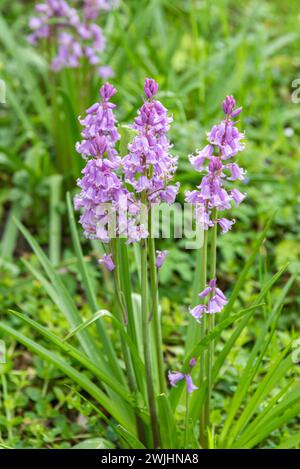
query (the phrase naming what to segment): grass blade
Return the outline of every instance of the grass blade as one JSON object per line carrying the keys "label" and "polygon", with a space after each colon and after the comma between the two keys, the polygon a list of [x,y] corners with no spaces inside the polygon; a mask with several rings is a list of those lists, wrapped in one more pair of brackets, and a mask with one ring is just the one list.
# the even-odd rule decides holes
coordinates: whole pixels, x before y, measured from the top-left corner
{"label": "grass blade", "polygon": [[53,333],[47,328],[30,318],[26,315],[13,310],[8,311],[20,319],[34,329],[55,346],[65,353],[79,362],[84,367],[92,373],[114,391],[123,399],[132,404],[132,399],[129,393],[117,379],[115,379],[113,375],[109,375],[103,368],[95,365],[87,356],[80,352],[70,344],[66,344],[63,340]]}
{"label": "grass blade", "polygon": [[75,335],[81,331],[85,329],[96,321],[104,316],[111,316],[109,312],[105,310],[101,310],[97,312],[91,317],[91,318],[86,321],[83,322],[74,329],[69,333],[67,335],[63,340],[64,342],[67,341]]}
{"label": "grass blade", "polygon": [[[57,300],[70,325],[74,328],[81,324],[82,320],[72,298],[64,284],[45,254],[31,234],[29,232],[19,221],[15,220],[15,222],[22,233],[32,248],[50,280],[53,286],[51,291],[55,291]],[[99,357],[99,352],[95,343],[94,339],[88,331],[82,331],[78,336],[80,342],[87,355],[91,357],[97,363],[101,364],[102,360]]]}
{"label": "grass blade", "polygon": [[[185,360],[183,366],[182,371],[184,372],[188,367],[189,362],[192,357],[196,358],[208,347],[211,342],[221,335],[222,331],[228,327],[236,321],[242,318],[247,314],[253,310],[255,311],[260,305],[255,305],[231,316],[230,318],[225,319],[221,322],[211,331],[207,334],[205,338],[198,343],[192,350]],[[170,400],[172,407],[174,413],[176,409],[181,396],[181,394],[185,387],[183,382],[181,381],[177,386],[171,389],[170,394]]]}
{"label": "grass blade", "polygon": [[14,329],[7,325],[0,323],[0,330],[10,334],[13,338],[48,362],[51,363],[82,388],[102,406],[103,406],[106,411],[110,413],[112,417],[131,432],[135,432],[135,426],[132,420],[128,419],[128,415],[119,414],[118,410],[114,404],[103,391],[88,379],[84,373],[78,371],[67,363],[66,361],[57,355],[33,341]]}
{"label": "grass blade", "polygon": [[62,233],[61,216],[59,212],[59,205],[61,201],[61,196],[63,179],[61,175],[56,174],[49,177],[50,197],[49,238],[49,258],[52,264],[56,267],[59,263],[61,258],[61,237]]}
{"label": "grass blade", "polygon": [[264,240],[267,232],[271,224],[275,214],[275,212],[269,219],[266,223],[264,228],[257,240],[254,246],[254,248],[245,265],[239,277],[231,294],[228,302],[224,309],[223,313],[223,317],[227,317],[232,311],[233,306],[240,292],[240,291],[244,284],[250,269],[260,248],[260,247]]}
{"label": "grass blade", "polygon": [[146,449],[142,442],[135,437],[135,435],[130,432],[125,428],[121,425],[117,425],[116,429],[117,427],[118,432],[123,439],[128,443],[131,448],[136,449]]}
{"label": "grass blade", "polygon": [[[231,425],[235,416],[253,378],[257,370],[264,353],[269,344],[272,337],[275,331],[275,326],[281,310],[281,305],[277,305],[272,312],[263,328],[262,332],[251,352],[244,371],[233,399],[230,405],[226,421],[221,434],[221,440],[224,444]],[[266,283],[263,295],[265,295],[269,289],[280,277],[287,267],[286,265]],[[269,327],[271,330],[269,334],[268,333]]]}

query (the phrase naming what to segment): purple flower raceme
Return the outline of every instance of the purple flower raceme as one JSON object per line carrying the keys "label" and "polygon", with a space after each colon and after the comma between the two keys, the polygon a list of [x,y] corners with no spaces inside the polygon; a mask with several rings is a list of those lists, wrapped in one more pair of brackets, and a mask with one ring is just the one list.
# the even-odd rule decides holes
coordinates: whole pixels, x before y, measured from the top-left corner
{"label": "purple flower raceme", "polygon": [[126,182],[131,185],[138,194],[144,193],[150,205],[156,203],[165,202],[171,205],[174,201],[179,188],[179,184],[169,184],[177,168],[177,158],[170,154],[171,145],[167,137],[167,133],[169,129],[172,118],[168,116],[166,108],[157,100],[154,97],[158,90],[158,84],[152,79],[146,79],[144,87],[146,98],[134,122],[133,127],[137,132],[136,136],[128,147],[129,153],[123,159],[122,164]]}
{"label": "purple flower raceme", "polygon": [[224,188],[224,181],[245,180],[245,171],[238,166],[237,162],[233,162],[232,158],[236,156],[238,152],[244,150],[244,145],[242,142],[245,134],[239,132],[233,119],[237,117],[243,108],[235,108],[236,102],[232,96],[227,96],[222,105],[222,108],[225,114],[225,118],[219,125],[215,125],[207,135],[208,144],[194,156],[190,156],[190,161],[196,171],[201,172],[203,176],[202,180],[197,189],[186,193],[186,201],[195,206],[195,216],[198,224],[206,230],[218,223],[223,233],[231,229],[234,220],[229,220],[223,217],[213,216],[213,212],[217,212],[230,209],[233,201],[237,207],[243,201],[246,195],[235,188],[230,190]]}
{"label": "purple flower raceme", "polygon": [[118,2],[118,0],[84,0],[83,10],[85,19],[94,20],[99,16],[100,11],[108,11],[117,6]]}
{"label": "purple flower raceme", "polygon": [[[57,72],[64,68],[75,68],[79,67],[83,58],[86,58],[92,66],[100,65],[101,59],[100,55],[106,47],[106,41],[101,28],[97,24],[93,22],[96,18],[101,10],[110,10],[115,2],[106,1],[86,0],[84,1],[82,18],[76,9],[71,7],[66,0],[45,0],[44,3],[40,3],[36,5],[35,10],[37,15],[29,19],[29,26],[32,32],[28,38],[30,43],[35,44],[42,39],[55,39],[57,46],[56,56],[52,59],[51,68]],[[108,70],[104,71],[99,67],[98,69],[99,75],[104,78],[108,78]]]}
{"label": "purple flower raceme", "polygon": [[[76,149],[87,162],[82,172],[83,177],[77,181],[77,185],[81,188],[81,192],[74,199],[74,208],[82,210],[80,222],[84,230],[84,234],[87,238],[98,239],[105,243],[109,243],[112,236],[109,225],[113,224],[113,237],[122,236],[127,236],[129,242],[134,242],[147,237],[148,232],[145,226],[139,221],[140,209],[140,201],[134,199],[134,195],[127,190],[121,177],[121,160],[115,147],[120,137],[116,126],[117,122],[113,111],[115,106],[110,100],[117,91],[111,84],[107,83],[100,88],[100,101],[88,108],[84,118],[78,118],[83,128],[82,134],[83,140],[76,144]],[[115,226],[111,220],[115,219]]]}
{"label": "purple flower raceme", "polygon": [[35,6],[35,9],[37,16],[34,16],[29,19],[29,26],[32,32],[28,39],[30,43],[34,44],[40,40],[51,37],[56,31],[60,31],[67,26],[77,28],[80,24],[80,19],[77,10],[71,7],[66,0],[45,0],[44,3],[40,3]]}
{"label": "purple flower raceme", "polygon": [[[170,384],[172,387],[176,387],[177,383],[185,379],[187,392],[190,394],[194,391],[198,389],[198,387],[194,385],[190,373],[185,373],[174,371],[176,372],[169,371],[168,373],[168,377]],[[189,363],[190,368],[192,369],[195,365],[196,363],[196,359],[192,358]]]}
{"label": "purple flower raceme", "polygon": [[157,268],[161,268],[165,261],[167,254],[168,256],[168,252],[167,250],[161,251],[157,250],[156,253],[156,266]]}
{"label": "purple flower raceme", "polygon": [[76,150],[86,159],[89,157],[99,158],[100,157],[106,156],[105,160],[106,164],[118,167],[120,164],[120,159],[115,148],[115,144],[120,138],[116,125],[116,119],[113,112],[115,105],[109,101],[116,92],[116,89],[109,83],[107,83],[101,87],[100,92],[101,100],[87,109],[86,116],[82,119],[80,116],[79,121],[85,128],[82,132],[83,140],[76,144]]}
{"label": "purple flower raceme", "polygon": [[190,313],[199,323],[205,313],[210,314],[214,314],[222,311],[223,307],[227,304],[228,301],[223,293],[216,285],[216,280],[214,279],[209,282],[208,287],[198,294],[199,297],[203,299],[209,297],[207,305],[203,304],[198,305],[193,308],[190,308]]}
{"label": "purple flower raceme", "polygon": [[88,238],[95,238],[107,243],[110,239],[107,225],[109,221],[107,211],[103,204],[110,204],[111,210],[117,211],[120,205],[126,203],[127,199],[127,191],[123,188],[122,179],[117,175],[117,170],[120,166],[120,159],[115,148],[115,144],[120,138],[119,134],[116,127],[116,121],[113,111],[115,105],[110,102],[110,98],[116,93],[116,89],[108,83],[107,83],[100,88],[100,101],[92,106],[86,111],[86,115],[83,119],[79,118],[80,123],[84,126],[82,133],[83,141],[76,143],[76,150],[88,161],[82,172],[83,177],[77,181],[77,185],[81,188],[80,194],[75,197],[74,202],[75,208],[83,211],[80,220],[84,230],[84,235]]}

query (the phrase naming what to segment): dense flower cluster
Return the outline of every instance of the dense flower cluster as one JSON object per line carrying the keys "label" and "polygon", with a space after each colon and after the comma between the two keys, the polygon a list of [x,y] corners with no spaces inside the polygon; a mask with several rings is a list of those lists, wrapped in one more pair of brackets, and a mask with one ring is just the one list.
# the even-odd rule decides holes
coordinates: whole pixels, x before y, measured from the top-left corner
{"label": "dense flower cluster", "polygon": [[217,313],[222,311],[223,307],[227,304],[227,300],[225,296],[221,290],[216,287],[216,280],[212,279],[209,283],[207,288],[206,288],[201,292],[197,295],[201,298],[209,297],[207,305],[203,304],[198,305],[191,309],[190,310],[191,315],[199,322],[201,319],[204,313],[213,314]]}
{"label": "dense flower cluster", "polygon": [[119,0],[84,0],[83,10],[85,19],[94,20],[99,16],[100,11],[108,11],[110,10],[117,5],[118,1]]}
{"label": "dense flower cluster", "polygon": [[120,163],[120,159],[114,145],[120,138],[116,125],[116,119],[112,110],[117,106],[110,102],[110,98],[116,93],[116,89],[108,83],[107,83],[100,88],[101,101],[94,104],[86,110],[86,115],[83,119],[79,116],[79,121],[84,128],[82,132],[83,141],[76,143],[76,150],[86,159],[89,157],[99,158],[105,155],[109,158],[111,168],[118,167]]}
{"label": "dense flower cluster", "polygon": [[177,159],[169,153],[171,145],[166,135],[169,129],[172,119],[167,114],[166,108],[158,101],[152,98],[158,92],[158,85],[153,79],[146,79],[144,87],[145,94],[147,98],[140,109],[132,127],[137,131],[137,135],[129,146],[129,154],[123,158],[122,164],[126,182],[130,184],[137,193],[145,193],[148,201],[152,203],[162,202],[173,203],[179,188],[178,184],[172,185],[168,184],[172,178],[177,167]]}
{"label": "dense flower cluster", "polygon": [[[84,235],[88,238],[98,239],[105,243],[109,243],[111,236],[110,229],[114,229],[113,236],[122,236],[127,237],[129,243],[137,241],[148,236],[148,232],[145,226],[140,221],[140,204],[126,188],[120,176],[121,168],[121,159],[116,150],[115,146],[120,137],[116,127],[116,121],[113,111],[115,105],[109,100],[116,93],[116,89],[107,82],[100,90],[101,100],[87,109],[85,118],[79,118],[80,123],[84,126],[82,133],[83,141],[76,143],[76,150],[88,161],[82,172],[84,176],[76,182],[82,191],[74,199],[75,208],[84,210],[79,220],[84,230]],[[107,256],[101,260],[108,269],[112,270]]]}
{"label": "dense flower cluster", "polygon": [[[179,381],[185,380],[186,382],[186,388],[188,393],[190,394],[194,391],[198,389],[198,387],[194,385],[190,373],[185,373],[174,371],[176,372],[169,371],[168,373],[168,377],[171,387],[175,387]],[[196,358],[192,358],[189,363],[189,365],[191,369],[195,366],[196,362]]]}
{"label": "dense flower cluster", "polygon": [[[92,66],[96,66],[100,64],[100,55],[105,48],[106,42],[101,28],[93,21],[98,15],[101,9],[109,9],[113,3],[108,1],[84,0],[83,13],[82,18],[75,8],[71,7],[66,0],[47,0],[43,3],[36,4],[35,10],[38,16],[31,17],[29,21],[29,26],[32,32],[28,39],[31,43],[35,44],[42,39],[50,40],[54,38],[57,42],[57,52],[52,61],[51,66],[54,71],[58,71],[65,67],[74,68],[78,67],[82,58],[86,58]],[[106,66],[98,68],[100,76],[106,78],[111,77],[113,73],[110,67]]]}
{"label": "dense flower cluster", "polygon": [[226,117],[219,125],[215,125],[207,135],[208,144],[194,156],[190,156],[191,163],[195,169],[203,174],[203,178],[197,189],[186,193],[186,201],[194,205],[196,218],[197,222],[206,230],[218,223],[221,228],[222,233],[226,233],[231,227],[234,222],[223,217],[218,217],[216,212],[230,209],[232,201],[237,205],[241,203],[246,195],[237,189],[226,190],[223,184],[224,180],[232,181],[244,179],[245,171],[235,162],[230,160],[245,148],[242,142],[244,134],[239,132],[233,119],[237,117],[243,108],[235,108],[236,102],[232,96],[227,96],[223,102],[222,107]]}
{"label": "dense flower cluster", "polygon": [[80,221],[84,229],[85,236],[89,238],[96,238],[105,242],[109,242],[109,234],[106,225],[108,222],[108,215],[107,211],[103,205],[105,203],[112,203],[112,209],[117,210],[120,204],[128,199],[122,184],[122,181],[116,171],[120,165],[120,159],[115,149],[115,144],[120,138],[119,134],[116,128],[116,120],[113,113],[115,105],[110,102],[110,98],[116,93],[116,89],[108,83],[101,87],[100,92],[101,100],[89,108],[84,119],[80,119],[80,123],[85,127],[82,132],[83,140],[76,145],[76,149],[83,157],[88,160],[86,165],[82,172],[84,176],[76,182],[81,189],[80,194],[74,199],[75,207],[83,209]]}

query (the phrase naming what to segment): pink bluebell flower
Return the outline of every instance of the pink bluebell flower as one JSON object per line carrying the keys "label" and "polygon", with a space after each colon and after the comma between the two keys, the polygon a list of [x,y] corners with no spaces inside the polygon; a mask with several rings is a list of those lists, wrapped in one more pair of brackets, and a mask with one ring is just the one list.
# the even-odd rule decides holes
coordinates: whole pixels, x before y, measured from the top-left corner
{"label": "pink bluebell flower", "polygon": [[107,225],[109,221],[107,210],[103,204],[109,204],[110,208],[112,212],[118,213],[120,205],[125,204],[127,207],[127,200],[128,194],[117,171],[120,166],[120,159],[115,148],[116,143],[120,137],[116,127],[116,121],[113,111],[115,105],[109,101],[117,91],[111,84],[107,83],[100,88],[100,101],[89,108],[86,112],[86,116],[79,119],[84,128],[82,132],[83,140],[75,145],[77,150],[87,162],[85,167],[82,171],[83,177],[77,181],[77,185],[81,188],[81,192],[74,198],[74,204],[76,209],[82,209],[82,214],[80,218],[80,222],[84,229],[84,233],[87,238],[92,238],[99,239],[105,243],[109,242],[110,238]]}
{"label": "pink bluebell flower", "polygon": [[186,376],[183,373],[179,372],[173,372],[169,371],[168,374],[168,378],[171,386],[174,387],[175,387],[177,383],[181,381]]}
{"label": "pink bluebell flower", "polygon": [[197,305],[193,308],[190,308],[190,314],[199,322],[200,322],[204,314],[213,314],[221,312],[228,301],[224,294],[216,285],[216,280],[212,279],[204,290],[197,295],[203,299],[207,297],[209,298],[207,304],[201,304]]}
{"label": "pink bluebell flower", "polygon": [[159,268],[163,266],[166,256],[168,255],[168,251],[167,250],[161,251],[157,250],[156,253],[156,267]]}
{"label": "pink bluebell flower", "polygon": [[[233,119],[239,115],[243,108],[236,108],[236,104],[235,99],[231,96],[227,96],[221,105],[226,117],[220,124],[213,126],[212,130],[207,134],[208,144],[194,155],[189,157],[191,163],[196,171],[202,173],[202,180],[199,185],[195,190],[186,192],[186,201],[195,206],[195,217],[198,224],[205,230],[206,230],[218,223],[221,228],[223,234],[229,231],[235,221],[222,217],[213,216],[213,213],[230,209],[233,203],[237,206],[243,201],[246,195],[235,188],[228,190],[224,183],[227,181],[245,180],[245,170],[239,166],[236,161],[227,161],[236,156],[238,152],[243,151],[245,146],[243,142],[244,134],[239,132]],[[200,314],[200,310],[196,310],[197,316]]]}
{"label": "pink bluebell flower", "polygon": [[158,85],[155,81],[154,79],[148,79],[148,77],[145,81],[144,87],[144,91],[147,98],[150,99],[158,92]]}
{"label": "pink bluebell flower", "polygon": [[[168,379],[172,387],[176,387],[176,386],[180,381],[185,380],[186,384],[187,393],[190,394],[194,391],[198,389],[198,387],[194,385],[190,373],[184,373],[176,371],[172,372],[173,371],[169,371],[168,374]],[[190,360],[189,365],[191,369],[195,366],[196,362],[196,360],[194,357]]]}
{"label": "pink bluebell flower", "polygon": [[233,189],[231,192],[231,196],[234,201],[237,207],[245,198],[246,196],[246,194],[241,192],[237,189]]}
{"label": "pink bluebell flower", "polygon": [[189,311],[191,315],[195,318],[197,322],[201,322],[201,320],[203,316],[207,311],[207,307],[205,305],[201,304],[198,304],[200,305],[196,305],[194,308],[190,308]]}
{"label": "pink bluebell flower", "polygon": [[114,270],[116,266],[115,265],[112,258],[112,254],[107,254],[109,255],[104,254],[98,261],[99,264],[103,264],[107,270],[111,272],[112,271]]}
{"label": "pink bluebell flower", "polygon": [[83,10],[84,18],[87,20],[95,20],[98,16],[101,11],[108,11],[115,7],[117,5],[118,1],[119,0],[84,0],[83,5]]}
{"label": "pink bluebell flower", "polygon": [[105,65],[98,68],[98,75],[102,78],[106,80],[115,76],[115,73],[111,67],[107,65]]}
{"label": "pink bluebell flower", "polygon": [[139,110],[134,122],[133,127],[137,132],[136,136],[128,146],[129,152],[123,159],[122,164],[126,182],[131,185],[136,192],[146,194],[148,202],[151,204],[162,202],[173,203],[179,188],[179,184],[170,184],[177,167],[177,158],[170,154],[171,145],[167,136],[172,118],[168,116],[166,108],[157,100],[154,97],[158,90],[158,84],[152,79],[146,79],[144,86],[145,94],[147,98]]}
{"label": "pink bluebell flower", "polygon": [[221,228],[223,234],[227,233],[235,222],[234,218],[233,220],[229,220],[225,218],[221,218],[217,220],[218,223]]}
{"label": "pink bluebell flower", "polygon": [[194,391],[198,389],[198,387],[193,383],[192,378],[190,374],[186,374],[185,377],[187,389],[187,392],[190,394]]}

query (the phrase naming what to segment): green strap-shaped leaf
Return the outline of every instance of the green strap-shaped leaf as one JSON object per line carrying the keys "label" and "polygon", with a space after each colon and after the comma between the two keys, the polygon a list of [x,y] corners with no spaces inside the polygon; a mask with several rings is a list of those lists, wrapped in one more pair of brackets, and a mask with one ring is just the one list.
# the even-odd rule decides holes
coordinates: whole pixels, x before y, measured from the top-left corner
{"label": "green strap-shaped leaf", "polygon": [[101,412],[94,404],[93,402],[92,402],[80,393],[77,391],[74,392],[83,400],[89,403],[89,404],[102,419],[109,425],[113,428],[115,432],[119,435],[121,439],[125,440],[126,444],[126,449],[128,444],[132,449],[145,449],[145,447],[141,441],[133,434],[128,430],[125,429],[122,425],[111,422],[107,419],[106,415]]}
{"label": "green strap-shaped leaf", "polygon": [[[256,305],[241,311],[224,320],[220,323],[211,331],[207,334],[205,338],[198,343],[192,350],[185,360],[183,366],[182,371],[184,372],[188,367],[189,362],[192,357],[196,358],[208,347],[211,342],[221,335],[222,331],[228,327],[236,321],[242,318],[247,314],[254,314],[255,310],[261,305]],[[183,390],[184,388],[184,384],[182,380],[177,386],[171,389],[170,394],[170,399],[173,410],[175,412]]]}
{"label": "green strap-shaped leaf", "polygon": [[227,304],[224,309],[222,314],[225,319],[228,315],[232,313],[233,306],[241,290],[245,283],[248,273],[265,238],[267,232],[274,217],[273,213],[267,222],[263,230],[260,234],[255,244],[251,254],[248,259],[243,269],[236,282],[232,292],[231,292],[229,300]]}
{"label": "green strap-shaped leaf", "polygon": [[129,445],[131,448],[138,449],[146,449],[142,442],[136,438],[134,434],[129,431],[121,425],[118,425],[117,428],[118,432],[124,439]]}
{"label": "green strap-shaped leaf", "polygon": [[[71,296],[66,287],[47,257],[36,241],[26,228],[19,221],[15,220],[15,222],[35,253],[39,261],[43,267],[52,285],[52,290],[56,292],[56,299],[58,302],[58,306],[64,314],[73,329],[74,328],[81,324],[82,320]],[[78,336],[80,343],[84,350],[95,362],[101,365],[102,361],[93,336],[87,330],[81,332]]]}
{"label": "green strap-shaped leaf", "polygon": [[135,426],[133,420],[128,418],[126,415],[120,413],[118,409],[107,395],[89,379],[88,379],[84,373],[78,371],[67,363],[64,359],[30,339],[6,324],[0,323],[0,330],[1,330],[9,334],[19,342],[48,362],[51,363],[59,369],[75,383],[79,385],[83,389],[101,405],[114,419],[131,432],[135,433]]}
{"label": "green strap-shaped leaf", "polygon": [[132,405],[132,399],[126,388],[112,375],[110,375],[100,367],[94,364],[94,362],[70,344],[65,342],[47,328],[43,326],[27,316],[19,312],[12,310],[8,311],[17,317],[32,328],[33,328],[63,352],[75,359],[83,366],[90,371],[123,399]]}
{"label": "green strap-shaped leaf", "polygon": [[108,311],[104,310],[99,310],[101,311],[96,312],[91,318],[83,322],[75,328],[69,333],[65,337],[62,341],[67,341],[75,335],[88,327],[96,321],[101,318],[105,316],[106,316],[110,317],[111,315]]}
{"label": "green strap-shaped leaf", "polygon": [[[282,307],[283,306],[278,304],[273,311],[264,325],[260,335],[257,340],[253,348],[247,361],[247,364],[239,381],[238,387],[232,400],[229,408],[227,418],[221,434],[221,439],[224,444],[231,425],[238,410],[256,373],[261,360],[262,360],[264,353],[270,342],[271,338],[275,331],[275,326]],[[260,294],[260,297],[263,298],[272,286],[281,276],[288,266],[286,265],[269,280],[266,283],[263,290]],[[267,331],[271,328],[270,332]]]}

